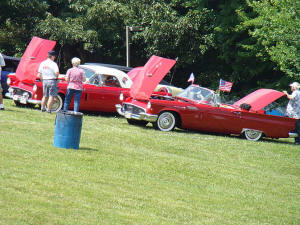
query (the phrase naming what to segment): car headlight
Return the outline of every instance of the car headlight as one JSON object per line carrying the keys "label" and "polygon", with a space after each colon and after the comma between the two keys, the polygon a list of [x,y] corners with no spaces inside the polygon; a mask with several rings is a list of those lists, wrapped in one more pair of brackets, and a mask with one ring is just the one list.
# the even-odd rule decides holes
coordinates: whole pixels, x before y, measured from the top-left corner
{"label": "car headlight", "polygon": [[123,93],[121,93],[119,97],[120,101],[123,101],[124,99]]}
{"label": "car headlight", "polygon": [[34,92],[38,91],[37,90],[37,86],[38,85],[34,84],[33,89]]}
{"label": "car headlight", "polygon": [[7,81],[7,85],[10,85],[11,84],[11,80],[8,76]]}
{"label": "car headlight", "polygon": [[150,100],[147,104],[147,108],[150,109],[151,107],[151,105]]}

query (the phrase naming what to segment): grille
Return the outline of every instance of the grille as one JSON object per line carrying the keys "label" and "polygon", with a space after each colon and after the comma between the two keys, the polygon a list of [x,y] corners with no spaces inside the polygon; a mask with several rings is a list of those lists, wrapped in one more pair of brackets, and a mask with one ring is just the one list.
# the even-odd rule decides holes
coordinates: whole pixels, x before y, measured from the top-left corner
{"label": "grille", "polygon": [[32,99],[32,93],[27,91],[25,91],[21,89],[17,88],[13,88],[13,94],[16,95],[22,96],[24,93],[28,93],[30,99],[31,97]]}
{"label": "grille", "polygon": [[128,104],[124,103],[126,104],[123,104],[123,108],[124,112],[130,112],[130,113],[139,115],[141,113],[146,111],[142,108],[138,107],[134,105]]}

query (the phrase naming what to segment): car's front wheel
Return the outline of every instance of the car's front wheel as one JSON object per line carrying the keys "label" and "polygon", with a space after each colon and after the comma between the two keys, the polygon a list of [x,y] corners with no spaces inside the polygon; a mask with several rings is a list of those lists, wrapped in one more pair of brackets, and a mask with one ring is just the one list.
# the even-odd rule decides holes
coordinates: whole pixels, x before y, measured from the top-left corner
{"label": "car's front wheel", "polygon": [[176,122],[176,116],[171,112],[162,112],[158,117],[158,118],[155,124],[153,125],[156,127],[160,130],[163,131],[171,131],[175,128]]}
{"label": "car's front wheel", "polygon": [[52,112],[56,112],[60,111],[63,107],[64,102],[64,98],[63,95],[59,94],[54,98],[53,106],[52,104],[51,110]]}
{"label": "car's front wheel", "polygon": [[262,131],[249,129],[245,129],[244,134],[245,138],[248,140],[253,141],[257,141],[262,137],[263,133]]}

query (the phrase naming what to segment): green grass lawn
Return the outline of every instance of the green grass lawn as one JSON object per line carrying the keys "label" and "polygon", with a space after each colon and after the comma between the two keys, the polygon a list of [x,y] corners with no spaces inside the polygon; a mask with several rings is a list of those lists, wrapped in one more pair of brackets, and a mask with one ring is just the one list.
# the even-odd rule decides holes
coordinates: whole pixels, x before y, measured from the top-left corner
{"label": "green grass lawn", "polygon": [[239,225],[250,224],[300,224],[300,147],[292,145],[293,139],[267,140],[259,142],[251,142],[236,137],[220,136],[176,130],[166,133],[154,130],[150,124],[145,128],[128,125],[125,119],[112,115],[84,115],[82,133],[79,150],[55,148],[53,145],[55,114],[41,113],[38,109],[16,108],[12,101],[5,99],[6,111],[0,111],[0,225],[15,224],[19,225],[28,224],[71,224],[215,224],[235,224]]}

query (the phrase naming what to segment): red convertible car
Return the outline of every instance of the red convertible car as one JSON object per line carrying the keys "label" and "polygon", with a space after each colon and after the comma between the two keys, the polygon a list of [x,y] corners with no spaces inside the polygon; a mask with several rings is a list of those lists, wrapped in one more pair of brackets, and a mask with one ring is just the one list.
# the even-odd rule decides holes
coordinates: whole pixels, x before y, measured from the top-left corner
{"label": "red convertible car", "polygon": [[[111,68],[99,63],[89,63],[79,66],[84,70],[87,81],[83,85],[83,90],[80,103],[80,111],[87,111],[116,112],[115,104],[121,103],[119,97],[122,92],[124,97],[128,97],[130,88],[132,84],[132,80],[125,72],[121,71],[121,66],[115,68]],[[24,105],[31,106],[40,105],[43,93],[42,83],[37,76],[39,64],[47,58],[47,52],[53,49],[56,43],[55,41],[46,40],[37,37],[33,37],[24,54],[17,69],[16,74],[10,74],[8,77],[9,91],[5,96],[13,99],[16,105],[20,106]],[[59,93],[51,109],[54,113],[58,111],[63,107],[64,96],[65,98],[68,83],[64,80],[64,76],[62,76],[58,83]],[[159,88],[165,88],[167,85],[158,85],[157,91],[162,92]],[[168,87],[168,90],[163,92],[169,92],[169,90],[176,87]],[[70,107],[72,110],[73,106],[73,102],[72,100]],[[181,91],[177,87],[176,91]]]}
{"label": "red convertible car", "polygon": [[256,141],[264,136],[272,138],[283,138],[294,137],[297,135],[293,132],[296,120],[282,115],[270,115],[270,112],[266,110],[266,107],[276,100],[284,96],[282,92],[270,89],[260,89],[250,94],[231,105],[221,103],[219,95],[212,90],[195,85],[190,86],[176,96],[168,96],[150,95],[157,82],[162,79],[165,74],[164,68],[165,70],[170,68],[174,62],[164,59],[158,62],[151,60],[145,65],[139,77],[140,81],[133,84],[130,91],[130,96],[121,103],[123,104],[117,104],[116,108],[119,114],[127,118],[129,124],[145,125],[150,121],[156,129],[157,128],[162,131],[171,131],[176,127],[184,129],[194,130],[226,134],[234,134],[243,135],[249,140]]}

